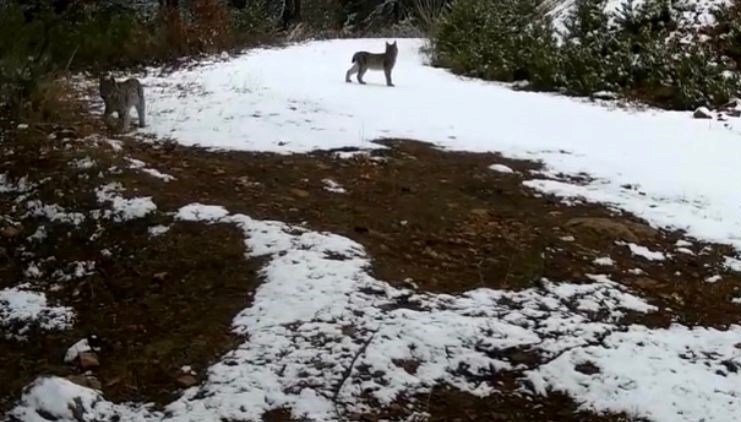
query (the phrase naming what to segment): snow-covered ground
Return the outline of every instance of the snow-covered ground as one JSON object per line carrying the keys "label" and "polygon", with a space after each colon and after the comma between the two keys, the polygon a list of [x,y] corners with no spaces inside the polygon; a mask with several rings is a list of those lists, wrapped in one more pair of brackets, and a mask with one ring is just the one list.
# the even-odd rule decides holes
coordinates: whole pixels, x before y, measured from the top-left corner
{"label": "snow-covered ground", "polygon": [[354,50],[381,50],[384,39],[315,41],[282,49],[255,50],[232,59],[217,59],[194,68],[160,76],[146,76],[149,122],[148,132],[182,142],[216,148],[287,153],[344,147],[377,148],[370,140],[395,137],[424,140],[452,150],[497,151],[510,157],[542,160],[548,167],[546,174],[587,172],[594,180],[583,185],[551,180],[531,180],[530,187],[554,194],[610,204],[644,217],[653,225],[686,230],[691,237],[741,246],[741,190],[735,186],[741,175],[737,157],[741,156],[741,124],[724,127],[722,122],[692,119],[689,113],[614,109],[556,95],[512,91],[507,86],[457,77],[444,70],[426,66],[421,40],[399,39],[400,54],[394,74],[395,88],[385,87],[382,72],[368,73],[366,86],[344,83],[344,74]]}
{"label": "snow-covered ground", "polygon": [[[725,331],[676,325],[661,330],[638,325],[620,326],[618,322],[627,312],[652,313],[658,309],[603,275],[591,275],[589,284],[555,283],[544,280],[541,286],[518,292],[478,289],[456,296],[419,292],[394,287],[368,274],[370,262],[361,245],[343,237],[231,213],[222,207],[192,204],[178,210],[174,220],[232,224],[243,230],[248,256],[268,258],[262,270],[264,281],[254,294],[253,303],[234,318],[234,330],[248,339],[210,368],[203,384],[190,388],[161,412],[146,404],[117,404],[107,401],[98,392],[75,385],[61,378],[40,377],[28,389],[11,414],[23,421],[73,420],[75,413],[85,415],[86,420],[175,421],[259,420],[264,410],[289,408],[295,417],[318,421],[340,421],[348,411],[368,411],[373,398],[384,405],[394,401],[398,394],[424,394],[437,384],[445,384],[484,397],[496,390],[496,385],[480,379],[495,379],[499,371],[528,369],[524,374],[534,395],[556,390],[569,392],[583,408],[598,411],[620,411],[661,421],[731,421],[741,410],[739,395],[741,352],[737,347],[741,327],[734,326]],[[545,357],[543,364],[528,368],[505,357],[512,348],[531,350]],[[404,368],[404,361],[419,363],[413,374]],[[578,368],[587,363],[598,369],[586,373]]]}

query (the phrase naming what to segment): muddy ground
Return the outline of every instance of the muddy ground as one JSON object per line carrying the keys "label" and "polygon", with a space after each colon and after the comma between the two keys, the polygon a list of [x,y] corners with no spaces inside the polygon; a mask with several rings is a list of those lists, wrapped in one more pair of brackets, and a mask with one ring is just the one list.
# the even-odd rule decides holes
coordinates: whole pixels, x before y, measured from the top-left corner
{"label": "muddy ground", "polygon": [[[230,331],[231,318],[249,304],[249,294],[259,283],[260,261],[245,260],[241,233],[229,226],[180,223],[161,236],[150,237],[148,228],[165,220],[164,214],[191,203],[217,204],[255,218],[277,220],[344,235],[364,245],[373,260],[373,275],[392,284],[415,285],[421,290],[455,293],[475,288],[521,289],[537,285],[544,278],[560,281],[587,282],[586,274],[609,274],[663,310],[657,313],[633,316],[635,321],[654,327],[676,322],[722,327],[739,321],[740,306],[731,302],[741,286],[741,277],[722,268],[722,257],[731,252],[727,247],[692,242],[693,255],[675,251],[681,233],[656,231],[631,215],[589,204],[566,205],[558,199],[541,195],[521,185],[540,164],[509,160],[494,154],[443,152],[423,143],[406,140],[384,140],[369,155],[332,151],[289,156],[238,152],[216,152],[184,147],[168,142],[146,142],[121,136],[120,151],[93,133],[107,133],[105,128],[81,111],[63,125],[35,125],[19,131],[15,123],[6,122],[1,151],[0,174],[42,181],[34,197],[73,210],[97,210],[94,188],[110,182],[121,182],[129,195],[152,196],[160,212],[123,224],[85,222],[77,230],[27,215],[15,200],[19,194],[0,194],[0,215],[22,223],[0,237],[0,289],[16,285],[29,278],[24,272],[31,262],[39,263],[46,275],[72,261],[96,261],[95,271],[48,295],[74,308],[78,318],[73,330],[29,334],[27,340],[0,340],[0,410],[7,410],[30,382],[40,374],[73,375],[80,371],[61,362],[66,348],[92,332],[103,338],[100,367],[94,372],[107,399],[167,404],[185,386],[179,368],[189,364],[200,375],[238,340]],[[516,374],[501,375],[501,392],[482,399],[440,386],[408,408],[405,398],[373,415],[351,415],[352,420],[399,419],[414,410],[429,412],[433,421],[630,420],[622,415],[597,415],[578,411],[576,402],[558,393],[544,398],[517,391]],[[672,254],[666,262],[651,262],[631,255],[620,239]],[[130,167],[129,157],[176,178],[168,183]],[[265,415],[264,420],[289,421],[289,413],[278,410]],[[498,162],[516,170],[513,174],[494,172],[487,167]],[[44,241],[26,240],[43,224],[48,234]],[[94,159],[94,166],[82,169],[69,164],[84,158]],[[343,186],[344,194],[327,190],[327,178]],[[593,259],[610,256],[615,266],[598,266]],[[522,354],[518,363],[536,363],[539,357]],[[705,277],[721,274],[724,282],[708,284]]]}

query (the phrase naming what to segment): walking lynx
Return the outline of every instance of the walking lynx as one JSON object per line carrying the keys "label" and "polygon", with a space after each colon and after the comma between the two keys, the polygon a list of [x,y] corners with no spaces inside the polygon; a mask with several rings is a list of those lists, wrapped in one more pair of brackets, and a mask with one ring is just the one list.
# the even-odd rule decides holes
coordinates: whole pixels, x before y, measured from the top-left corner
{"label": "walking lynx", "polygon": [[107,124],[110,115],[115,112],[118,116],[119,122],[119,130],[124,131],[128,130],[130,123],[130,117],[129,112],[132,107],[136,107],[139,123],[139,127],[145,127],[145,101],[143,88],[140,82],[134,78],[129,79],[123,82],[117,82],[113,77],[105,78],[101,76],[99,82],[100,95],[104,102],[105,108],[103,117]]}
{"label": "walking lynx", "polygon": [[363,77],[368,69],[375,70],[384,70],[387,86],[393,87],[391,74],[395,64],[398,53],[398,48],[395,40],[392,44],[386,43],[386,49],[384,53],[371,53],[364,51],[356,52],[352,59],[353,66],[346,72],[346,82],[351,82],[350,78],[353,74],[357,74],[357,79],[360,84],[365,84]]}

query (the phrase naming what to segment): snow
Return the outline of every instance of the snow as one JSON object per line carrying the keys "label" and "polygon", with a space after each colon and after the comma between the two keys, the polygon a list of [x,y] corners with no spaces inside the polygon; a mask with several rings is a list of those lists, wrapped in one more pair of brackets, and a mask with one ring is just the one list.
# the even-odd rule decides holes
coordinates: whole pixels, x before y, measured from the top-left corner
{"label": "snow", "polygon": [[2,173],[4,174],[0,174],[0,193],[21,193],[26,192],[32,189],[34,185],[29,182],[27,177],[25,176],[15,181],[10,180],[9,175]]}
{"label": "snow", "polygon": [[[698,28],[713,24],[715,20],[711,12],[716,7],[729,3],[725,0],[677,0],[670,3],[673,7],[673,13],[677,14],[678,24],[681,28]],[[546,9],[550,11],[548,14],[552,20],[556,33],[563,34],[566,30],[565,22],[569,14],[574,8],[576,3],[575,0],[546,0],[543,4]],[[628,0],[606,0],[604,10],[609,13],[613,14],[619,11],[621,7]],[[634,9],[638,8],[645,2],[642,0],[633,0],[633,5]],[[614,18],[612,15],[609,20],[614,23]]]}
{"label": "snow", "polygon": [[489,165],[489,169],[497,172],[510,174],[515,172],[514,171],[514,170],[507,166],[502,164],[494,164],[490,166]]}
{"label": "snow", "polygon": [[83,170],[86,170],[94,167],[96,164],[95,160],[90,157],[82,157],[84,158],[76,159],[70,162],[70,165],[75,168]]}
{"label": "snow", "polygon": [[92,348],[89,344],[88,339],[84,338],[74,344],[66,351],[64,359],[64,363],[70,363],[74,362],[81,353],[92,351]]}
{"label": "snow", "polygon": [[[408,397],[429,392],[434,385],[442,384],[480,396],[492,394],[496,386],[481,379],[495,379],[496,372],[516,369],[505,351],[520,347],[539,352],[547,359],[593,347],[599,339],[620,331],[619,322],[626,312],[652,313],[657,309],[604,275],[590,275],[591,283],[557,283],[544,279],[540,286],[516,292],[481,288],[457,296],[427,293],[394,287],[369,275],[370,261],[362,246],[349,239],[329,233],[315,232],[273,221],[260,221],[241,214],[230,214],[224,207],[192,204],[177,210],[176,221],[233,224],[243,232],[248,256],[265,258],[266,263],[260,272],[263,282],[255,292],[250,305],[233,318],[233,330],[246,340],[208,369],[202,384],[188,389],[163,410],[171,421],[259,420],[264,411],[287,407],[297,419],[336,421],[346,412],[367,411],[395,400],[400,393]],[[161,420],[164,414],[148,405],[110,403],[94,391],[72,386],[60,378],[40,378],[25,393],[11,413],[25,421],[40,413],[62,415],[78,395],[87,415],[98,420],[146,421]],[[414,375],[407,372],[398,362],[411,360],[420,363]],[[720,365],[708,358],[710,375]],[[648,330],[644,336],[650,340],[654,331]],[[595,315],[607,315],[607,319],[595,320]],[[728,404],[718,403],[720,413]],[[639,354],[632,359],[643,361]]]}
{"label": "snow", "polygon": [[725,258],[724,256],[724,262],[723,264],[726,269],[736,272],[741,272],[741,259],[726,256]]}
{"label": "snow", "polygon": [[56,204],[44,204],[38,200],[27,201],[26,205],[29,215],[45,218],[50,221],[78,226],[85,221],[85,215],[77,212],[68,212],[62,207]]}
{"label": "snow", "polygon": [[714,275],[706,278],[705,277],[705,282],[710,283],[715,283],[723,279],[721,275]]}
{"label": "snow", "polygon": [[325,190],[330,192],[343,194],[348,192],[340,185],[340,184],[335,181],[331,179],[323,179],[322,181],[324,185]]}
{"label": "snow", "polygon": [[[741,327],[733,326],[726,330],[698,327],[690,328],[675,324],[667,329],[654,329],[633,325],[625,332],[616,331],[610,334],[599,344],[569,350],[550,362],[530,372],[528,376],[538,392],[544,394],[548,391],[565,391],[578,402],[583,410],[624,412],[633,417],[643,417],[656,422],[732,421],[741,411],[741,401],[738,397],[738,387],[741,383],[741,373],[731,370],[722,362],[730,362],[731,367],[741,363],[741,354],[735,346],[741,334]],[[588,361],[599,368],[599,372],[590,375],[578,371],[575,366]]]}
{"label": "snow", "polygon": [[598,257],[593,260],[593,263],[597,265],[606,266],[612,266],[616,263],[609,257]]}
{"label": "snow", "polygon": [[70,328],[74,319],[74,313],[72,309],[67,307],[49,305],[45,294],[17,287],[0,290],[0,330],[5,338],[23,338],[29,329],[34,326],[46,331],[55,330],[64,330]]}
{"label": "snow", "polygon": [[[600,202],[632,212],[658,227],[683,230],[692,238],[730,244],[741,249],[741,191],[726,181],[741,179],[741,171],[734,158],[741,156],[740,127],[737,123],[692,120],[691,113],[607,108],[576,99],[547,94],[514,91],[504,85],[457,77],[443,70],[426,66],[419,50],[424,41],[411,39],[398,40],[400,51],[395,74],[396,88],[384,87],[380,72],[368,74],[368,85],[348,84],[342,80],[353,51],[382,45],[383,39],[351,39],[310,42],[279,49],[255,49],[228,60],[205,60],[202,65],[162,75],[158,69],[151,69],[143,80],[148,89],[149,125],[143,132],[174,139],[186,145],[198,144],[210,148],[289,153],[349,147],[364,150],[380,148],[370,141],[380,138],[420,139],[444,148],[477,152],[498,152],[508,157],[542,161],[549,171],[571,175],[586,172],[592,179],[579,185],[563,182],[542,187]],[[306,63],[290,79],[284,71],[299,63]],[[640,185],[640,190],[622,187]]]}
{"label": "snow", "polygon": [[109,205],[111,209],[107,210],[103,213],[104,218],[110,218],[115,222],[123,222],[141,218],[157,210],[157,206],[152,202],[151,197],[137,197],[128,199],[117,194],[123,190],[122,186],[118,183],[113,182],[96,188],[96,194],[98,201],[101,205],[105,204]]}
{"label": "snow", "polygon": [[148,228],[148,234],[152,237],[156,237],[161,235],[169,231],[171,227],[164,225],[156,225]]}
{"label": "snow", "polygon": [[616,244],[628,247],[631,253],[635,256],[641,257],[647,260],[652,261],[664,261],[667,257],[661,252],[653,251],[646,247],[632,243],[617,241]]}
{"label": "snow", "polygon": [[173,176],[165,173],[163,173],[153,168],[147,167],[146,163],[140,160],[127,157],[126,159],[129,163],[129,168],[136,169],[146,174],[164,181],[169,182],[177,179]]}

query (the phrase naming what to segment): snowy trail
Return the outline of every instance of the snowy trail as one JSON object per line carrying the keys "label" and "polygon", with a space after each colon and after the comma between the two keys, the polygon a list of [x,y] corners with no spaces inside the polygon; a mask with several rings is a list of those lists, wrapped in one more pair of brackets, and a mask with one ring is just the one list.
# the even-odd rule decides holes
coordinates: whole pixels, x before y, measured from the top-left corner
{"label": "snowy trail", "polygon": [[586,172],[596,179],[584,187],[556,181],[533,180],[530,186],[547,192],[610,204],[644,217],[655,226],[684,229],[691,236],[741,247],[741,190],[734,185],[741,177],[738,159],[741,155],[741,125],[728,129],[719,122],[692,119],[689,113],[613,110],[578,100],[547,94],[516,92],[503,85],[456,77],[444,70],[426,66],[420,50],[423,40],[399,39],[399,59],[394,74],[396,88],[385,88],[381,71],[367,74],[368,86],[344,83],[344,74],[353,52],[362,49],[374,51],[383,49],[383,39],[317,41],[283,49],[259,50],[225,61],[216,61],[161,77],[147,76],[150,132],[182,142],[216,148],[287,153],[344,147],[375,148],[372,140],[385,137],[410,138],[432,142],[447,149],[474,151],[497,151],[511,157],[543,160],[551,174]]}

